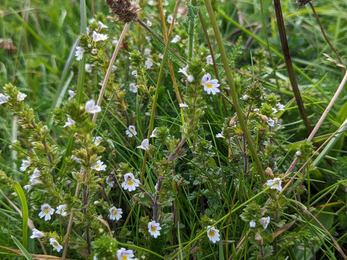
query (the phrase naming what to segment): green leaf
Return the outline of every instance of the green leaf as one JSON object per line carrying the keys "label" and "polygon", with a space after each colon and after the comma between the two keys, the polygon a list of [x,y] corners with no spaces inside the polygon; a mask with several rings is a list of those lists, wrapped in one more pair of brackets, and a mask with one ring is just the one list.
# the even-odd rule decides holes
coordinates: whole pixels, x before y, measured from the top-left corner
{"label": "green leaf", "polygon": [[28,260],[34,260],[30,254],[20,242],[13,236],[11,236],[11,237],[16,245],[26,258]]}
{"label": "green leaf", "polygon": [[14,190],[18,196],[21,202],[22,210],[22,241],[24,248],[27,248],[28,232],[28,207],[26,199],[24,192],[22,188],[18,182],[14,182],[13,187]]}

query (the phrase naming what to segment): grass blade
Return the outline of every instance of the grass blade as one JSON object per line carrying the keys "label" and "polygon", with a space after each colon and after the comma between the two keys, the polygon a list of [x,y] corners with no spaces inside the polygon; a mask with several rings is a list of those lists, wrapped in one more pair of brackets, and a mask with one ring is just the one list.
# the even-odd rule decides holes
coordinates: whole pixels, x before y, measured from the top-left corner
{"label": "grass blade", "polygon": [[19,249],[23,254],[27,260],[34,260],[30,254],[22,244],[13,236],[11,236],[12,239]]}

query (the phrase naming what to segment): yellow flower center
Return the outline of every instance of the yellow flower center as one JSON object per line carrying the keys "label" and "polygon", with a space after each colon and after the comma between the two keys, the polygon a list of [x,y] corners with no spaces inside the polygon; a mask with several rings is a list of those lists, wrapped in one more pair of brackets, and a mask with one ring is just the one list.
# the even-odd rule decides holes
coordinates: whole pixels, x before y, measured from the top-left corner
{"label": "yellow flower center", "polygon": [[112,214],[115,216],[119,213],[116,211]]}
{"label": "yellow flower center", "polygon": [[214,85],[210,84],[205,85],[208,87],[206,88],[210,88],[209,89],[214,87],[212,86]]}
{"label": "yellow flower center", "polygon": [[215,232],[214,231],[210,231],[209,233],[210,237],[214,237],[215,236]]}
{"label": "yellow flower center", "polygon": [[54,247],[57,247],[59,245],[57,244],[59,243],[55,242],[53,243]]}
{"label": "yellow flower center", "polygon": [[123,256],[122,260],[127,260],[128,258],[128,256],[126,255],[124,256]]}
{"label": "yellow flower center", "polygon": [[49,210],[45,210],[44,212],[45,214],[49,214],[51,212]]}
{"label": "yellow flower center", "polygon": [[100,167],[100,165],[97,165],[96,168],[99,169]]}
{"label": "yellow flower center", "polygon": [[131,186],[135,183],[132,181],[128,181],[128,185]]}
{"label": "yellow flower center", "polygon": [[153,226],[152,225],[151,230],[152,232],[156,232],[157,230],[157,228]]}

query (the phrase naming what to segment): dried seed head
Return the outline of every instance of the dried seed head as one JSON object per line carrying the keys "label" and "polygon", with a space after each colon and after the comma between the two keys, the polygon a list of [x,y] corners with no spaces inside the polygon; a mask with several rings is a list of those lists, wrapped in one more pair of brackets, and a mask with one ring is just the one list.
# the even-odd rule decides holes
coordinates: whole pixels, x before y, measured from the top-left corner
{"label": "dried seed head", "polygon": [[265,171],[265,172],[272,180],[274,177],[274,175],[272,169],[269,167],[267,167]]}
{"label": "dried seed head", "polygon": [[139,8],[139,7],[136,3],[131,1],[132,0],[106,0],[106,4],[108,4],[109,5],[112,12],[114,14],[119,18],[117,19],[123,22],[126,23],[133,21],[137,21],[137,15]]}

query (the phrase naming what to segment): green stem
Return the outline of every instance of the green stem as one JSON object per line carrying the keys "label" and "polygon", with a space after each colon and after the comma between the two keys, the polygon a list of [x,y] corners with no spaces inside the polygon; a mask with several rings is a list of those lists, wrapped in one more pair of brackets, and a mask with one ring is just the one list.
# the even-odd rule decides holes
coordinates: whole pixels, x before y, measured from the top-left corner
{"label": "green stem", "polygon": [[232,97],[233,103],[238,116],[240,125],[248,144],[251,153],[257,169],[263,183],[267,181],[261,163],[250,135],[245,122],[243,113],[238,101],[238,98],[230,68],[229,67],[228,61],[221,36],[213,10],[211,5],[210,0],[205,0],[206,7],[210,17],[211,22],[220,52],[225,72],[230,89],[230,93]]}

